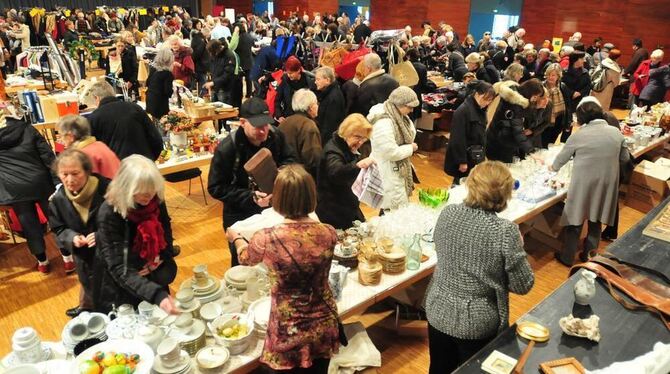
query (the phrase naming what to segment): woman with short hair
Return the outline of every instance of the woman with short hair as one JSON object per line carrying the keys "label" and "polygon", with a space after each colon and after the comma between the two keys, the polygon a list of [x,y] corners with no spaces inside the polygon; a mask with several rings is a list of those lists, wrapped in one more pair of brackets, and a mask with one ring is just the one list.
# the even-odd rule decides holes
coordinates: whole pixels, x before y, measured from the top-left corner
{"label": "woman with short hair", "polygon": [[154,119],[158,120],[169,112],[169,100],[173,93],[173,84],[174,76],[172,72],[175,60],[173,50],[164,46],[159,49],[153,61],[150,66],[150,71],[146,83],[147,87],[146,96],[146,112],[152,115]]}
{"label": "woman with short hair", "polygon": [[118,74],[119,78],[123,79],[124,83],[129,91],[134,91],[137,98],[139,95],[139,88],[138,75],[139,63],[137,57],[135,46],[128,43],[123,37],[118,37],[115,42],[117,56],[119,56],[121,60],[121,72]]}
{"label": "woman with short hair", "polygon": [[346,229],[352,227],[354,220],[365,221],[358,199],[351,189],[361,169],[365,169],[375,162],[372,158],[363,156],[359,151],[361,147],[370,138],[372,131],[372,126],[363,115],[356,113],[347,116],[341,124],[337,132],[332,134],[330,139],[324,147],[321,159],[317,185],[318,193],[318,203],[315,211],[321,222],[330,224],[337,229]]}
{"label": "woman with short hair", "polygon": [[569,188],[561,223],[565,228],[564,249],[555,255],[559,261],[567,266],[572,266],[578,247],[580,235],[585,221],[588,221],[588,233],[583,245],[583,249],[579,256],[581,261],[586,261],[596,253],[601,236],[602,224],[613,225],[618,205],[619,185],[619,165],[628,161],[629,155],[624,138],[619,129],[608,125],[602,109],[594,97],[585,97],[577,107],[576,116],[580,129],[568,138],[564,146],[549,169],[554,172],[560,170],[570,159],[574,157]]}
{"label": "woman with short hair", "polygon": [[66,311],[67,316],[75,317],[83,311],[90,311],[94,309],[93,298],[93,271],[96,254],[96,245],[97,217],[98,209],[102,205],[109,182],[107,178],[94,174],[93,165],[87,154],[79,150],[72,148],[61,153],[54,163],[53,168],[58,175],[63,185],[53,196],[49,203],[49,224],[56,237],[59,247],[64,248],[72,253],[76,259],[75,264],[77,273],[81,287],[79,305]]}
{"label": "woman with short hair", "polygon": [[120,169],[115,178],[110,184],[98,214],[98,230],[96,239],[98,250],[94,274],[94,310],[106,313],[113,309],[113,305],[130,304],[136,307],[142,300],[155,304],[168,313],[177,313],[173,299],[169,294],[169,287],[176,275],[177,267],[173,257],[174,252],[171,224],[164,201],[164,180],[153,161],[139,155],[132,155],[123,159]]}
{"label": "woman with short hair", "polygon": [[247,265],[262,263],[267,266],[271,283],[271,311],[263,350],[260,361],[274,370],[307,370],[311,373],[327,373],[330,359],[338,350],[339,346],[336,302],[328,283],[328,277],[337,236],[332,226],[313,220],[308,215],[316,209],[317,195],[314,180],[301,165],[288,165],[279,170],[273,189],[273,208],[285,218],[283,222],[270,228],[263,229],[255,233],[249,242],[232,228],[228,228],[228,239],[236,244],[240,263]]}
{"label": "woman with short hair", "polygon": [[517,224],[495,215],[505,209],[512,195],[514,179],[505,165],[494,161],[486,161],[474,167],[466,181],[467,195],[462,204],[448,204],[442,211],[435,225],[434,238],[437,262],[433,276],[426,295],[426,314],[428,322],[430,365],[429,373],[434,374],[450,373],[487,344],[497,335],[507,328],[509,323],[509,292],[524,294],[529,292],[534,282],[533,272],[524,252],[522,238]]}
{"label": "woman with short hair", "polygon": [[476,78],[477,80],[486,82],[491,84],[497,81],[491,78],[490,78],[487,70],[484,66],[485,57],[476,52],[472,52],[466,57],[465,61],[469,72],[472,72],[476,74]]}
{"label": "woman with short hair", "polygon": [[66,115],[60,119],[57,126],[58,132],[61,137],[61,142],[66,149],[76,149],[81,151],[87,155],[91,161],[92,173],[97,173],[108,179],[113,179],[117,172],[120,166],[120,161],[116,154],[104,143],[91,136],[91,130],[89,122],[85,117],[77,115]]}
{"label": "woman with short hair", "polygon": [[652,52],[649,60],[643,61],[640,67],[644,70],[646,65],[646,73],[640,74],[637,70],[635,73],[636,81],[639,77],[645,83],[639,94],[640,106],[652,106],[663,101],[667,90],[670,89],[670,65],[662,65],[664,54],[663,50],[657,49]]}

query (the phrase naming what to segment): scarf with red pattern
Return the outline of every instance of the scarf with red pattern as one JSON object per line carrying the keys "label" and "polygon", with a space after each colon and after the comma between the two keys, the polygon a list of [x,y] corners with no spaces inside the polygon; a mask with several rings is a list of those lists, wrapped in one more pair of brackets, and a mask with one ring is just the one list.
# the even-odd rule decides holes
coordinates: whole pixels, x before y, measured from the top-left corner
{"label": "scarf with red pattern", "polygon": [[159,259],[159,253],[166,248],[167,244],[164,238],[164,230],[159,219],[160,210],[158,197],[155,196],[146,206],[141,206],[128,212],[128,219],[137,225],[137,230],[133,242],[133,250],[138,253],[142,259],[146,260],[148,264],[155,264]]}

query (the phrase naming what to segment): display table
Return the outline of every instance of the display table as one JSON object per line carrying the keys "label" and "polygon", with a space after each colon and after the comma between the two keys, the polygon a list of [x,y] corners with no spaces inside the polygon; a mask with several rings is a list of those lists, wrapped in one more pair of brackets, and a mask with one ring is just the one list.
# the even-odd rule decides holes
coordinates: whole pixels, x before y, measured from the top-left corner
{"label": "display table", "polygon": [[[549,328],[551,336],[547,343],[537,343],[525,366],[526,372],[536,372],[542,362],[568,357],[576,357],[588,371],[606,367],[615,362],[626,361],[652,350],[653,344],[657,342],[670,343],[670,333],[656,315],[643,311],[634,312],[626,309],[613,299],[602,282],[598,280],[596,295],[591,301],[593,312],[600,317],[601,341],[597,343],[563,334],[558,323],[560,318],[571,314],[574,298],[573,287],[579,278],[579,274],[575,274],[539,304],[518,320],[521,321],[529,320],[539,322]],[[623,260],[660,271],[670,277],[670,243],[644,236],[642,232],[647,225],[670,201],[666,199],[619,239],[607,247],[607,251]],[[504,331],[489,344],[457,370],[458,373],[481,373],[481,364],[494,349],[515,358],[519,358],[527,343],[516,336],[514,325]]]}
{"label": "display table", "polygon": [[631,153],[633,157],[637,159],[643,155],[655,149],[662,147],[670,141],[670,133],[659,137],[655,139],[645,146],[638,147]]}
{"label": "display table", "polygon": [[166,162],[157,164],[157,167],[162,175],[165,175],[186,170],[203,166],[210,165],[213,155],[208,153],[203,155],[194,156],[189,158],[183,157],[172,158]]}

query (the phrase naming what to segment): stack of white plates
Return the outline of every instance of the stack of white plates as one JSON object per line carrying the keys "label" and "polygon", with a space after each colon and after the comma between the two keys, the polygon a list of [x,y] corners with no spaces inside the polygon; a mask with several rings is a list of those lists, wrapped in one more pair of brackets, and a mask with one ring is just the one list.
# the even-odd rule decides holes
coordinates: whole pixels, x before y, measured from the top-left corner
{"label": "stack of white plates", "polygon": [[253,311],[255,330],[259,337],[265,337],[267,330],[270,315],[271,307],[271,297],[267,296],[266,297],[262,297],[255,301],[249,306],[249,310]]}
{"label": "stack of white plates", "polygon": [[239,290],[246,290],[246,280],[250,277],[256,274],[256,269],[252,267],[239,265],[231,268],[225,273],[224,278],[226,284],[233,287]]}
{"label": "stack of white plates", "polygon": [[86,336],[82,339],[78,340],[73,339],[70,333],[70,330],[73,325],[78,324],[85,323],[79,316],[74,318],[67,323],[63,329],[61,335],[62,343],[68,353],[73,353],[75,346],[81,341],[88,339],[99,339],[102,341],[108,340],[108,335],[107,330],[111,323],[109,318],[106,314],[94,312],[90,312],[90,316],[98,315],[102,317],[105,322],[105,328],[102,328],[99,332]]}
{"label": "stack of white plates", "polygon": [[189,279],[182,283],[180,289],[189,288],[193,290],[194,296],[196,298],[203,304],[219,299],[222,295],[224,291],[220,280],[210,277],[209,276],[207,285],[200,286],[196,284],[194,278]]}
{"label": "stack of white plates", "polygon": [[174,366],[170,367],[166,367],[159,356],[155,356],[154,363],[152,369],[152,373],[163,374],[184,374],[191,373],[193,369],[190,356],[186,351],[182,350],[180,353],[180,357],[179,362]]}

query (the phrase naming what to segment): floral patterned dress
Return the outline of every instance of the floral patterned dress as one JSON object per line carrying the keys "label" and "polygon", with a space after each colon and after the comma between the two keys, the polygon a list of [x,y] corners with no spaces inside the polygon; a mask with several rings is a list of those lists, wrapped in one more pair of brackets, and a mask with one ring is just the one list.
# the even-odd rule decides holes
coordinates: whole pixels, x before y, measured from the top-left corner
{"label": "floral patterned dress", "polygon": [[[263,351],[260,361],[276,370],[311,367],[313,359],[332,357],[339,347],[337,320],[330,309],[338,310],[328,283],[329,271],[333,254],[333,249],[337,239],[334,229],[329,225],[316,222],[299,222],[282,224],[258,232],[252,237],[247,250],[243,252],[240,258],[241,263],[251,265],[262,262],[268,267],[271,286],[271,312]],[[300,270],[288,254],[287,249],[300,266]],[[330,308],[324,304],[323,299],[329,304]],[[279,241],[285,246],[285,250]]]}

